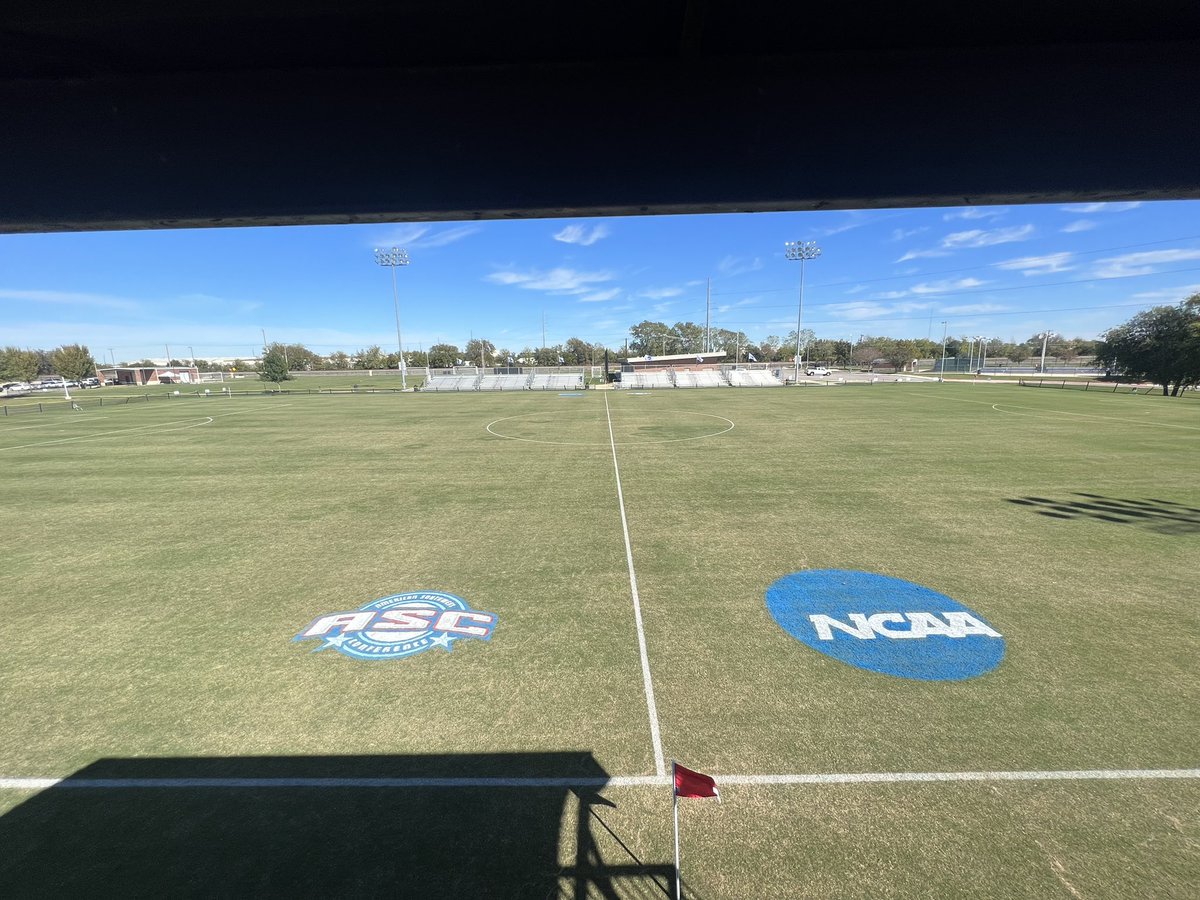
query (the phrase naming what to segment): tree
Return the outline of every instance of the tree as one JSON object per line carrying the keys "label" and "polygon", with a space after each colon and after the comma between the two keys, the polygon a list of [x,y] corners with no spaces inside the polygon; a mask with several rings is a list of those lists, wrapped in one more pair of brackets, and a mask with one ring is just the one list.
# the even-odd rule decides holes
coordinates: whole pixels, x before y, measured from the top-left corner
{"label": "tree", "polygon": [[664,323],[645,320],[630,329],[631,337],[629,345],[630,354],[634,356],[645,356],[650,355],[657,356],[673,354],[677,352],[677,336],[671,328]]}
{"label": "tree", "polygon": [[458,347],[450,344],[439,343],[431,346],[428,352],[428,365],[433,368],[451,368],[462,355]]}
{"label": "tree", "polygon": [[691,322],[678,322],[670,329],[675,338],[673,353],[679,354],[683,353],[700,352],[704,351],[704,336],[705,332],[704,327]]}
{"label": "tree", "polygon": [[383,369],[387,368],[387,361],[386,356],[378,345],[374,345],[364,349],[360,349],[355,355],[356,360],[355,367],[359,369],[368,370]]}
{"label": "tree", "polygon": [[467,363],[483,366],[495,361],[495,344],[485,339],[471,339],[464,349],[464,358]]}
{"label": "tree", "polygon": [[286,364],[282,345],[274,344],[264,348],[262,357],[258,364],[259,378],[264,381],[269,381],[277,384],[292,377],[289,372]]}
{"label": "tree", "polygon": [[51,356],[54,372],[66,379],[78,381],[96,375],[96,362],[86,345],[73,344],[60,346],[52,352]]}
{"label": "tree", "polygon": [[862,368],[872,369],[875,361],[883,356],[880,348],[872,343],[864,343],[860,342],[853,352],[852,356],[853,362]]}
{"label": "tree", "polygon": [[0,350],[0,380],[29,382],[34,380],[38,374],[39,357],[37,351],[20,349],[16,347],[10,346]]}
{"label": "tree", "polygon": [[1182,389],[1200,384],[1200,292],[1176,306],[1159,306],[1137,314],[1125,323],[1105,332],[1097,346],[1096,362],[1137,380],[1148,380],[1161,385],[1164,396],[1178,396]]}
{"label": "tree", "polygon": [[[797,331],[791,330],[779,350],[785,360],[794,360],[796,355]],[[815,332],[811,329],[805,328],[800,331],[800,341],[801,357],[804,356],[809,345],[813,343],[815,339]]]}
{"label": "tree", "polygon": [[913,340],[892,340],[884,350],[884,357],[893,367],[897,372],[901,371],[909,365],[916,356],[916,347]]}
{"label": "tree", "polygon": [[327,358],[326,364],[328,369],[333,370],[345,370],[351,368],[350,356],[343,351],[336,351]]}

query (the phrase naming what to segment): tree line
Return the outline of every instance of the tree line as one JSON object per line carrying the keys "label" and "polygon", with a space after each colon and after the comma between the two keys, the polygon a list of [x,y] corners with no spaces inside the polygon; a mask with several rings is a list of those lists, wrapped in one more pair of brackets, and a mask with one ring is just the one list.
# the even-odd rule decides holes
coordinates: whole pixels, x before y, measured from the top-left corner
{"label": "tree line", "polygon": [[[1178,394],[1182,390],[1200,384],[1200,292],[1173,306],[1159,306],[1137,314],[1125,323],[1108,330],[1098,341],[1040,332],[1019,343],[977,336],[947,337],[944,352],[949,359],[973,356],[994,360],[1002,357],[1017,365],[1041,355],[1044,343],[1047,358],[1061,363],[1088,356],[1117,375],[1162,384],[1164,393]],[[409,367],[448,368],[462,364],[555,366],[601,364],[608,353],[611,362],[627,356],[668,356],[712,350],[726,352],[726,360],[792,363],[796,359],[797,332],[752,342],[744,332],[720,328],[710,329],[706,343],[704,327],[692,322],[663,323],[646,320],[631,328],[627,346],[615,348],[574,337],[549,347],[510,349],[481,338],[469,340],[463,348],[447,342],[404,354]],[[861,334],[856,341],[819,338],[809,329],[802,329],[798,340],[804,360],[836,366],[870,368],[882,362],[899,370],[915,359],[939,359],[943,351],[941,341]],[[400,355],[371,345],[351,354],[339,351],[324,356],[301,344],[268,343],[261,360],[223,365],[200,359],[193,362],[200,371],[258,370],[272,380],[284,380],[294,371],[396,369]],[[0,347],[0,381],[31,381],[48,374],[76,380],[95,375],[96,361],[85,344],[64,344],[52,350]],[[131,365],[152,367],[157,364],[145,358]],[[171,359],[170,366],[188,365],[184,360]]]}

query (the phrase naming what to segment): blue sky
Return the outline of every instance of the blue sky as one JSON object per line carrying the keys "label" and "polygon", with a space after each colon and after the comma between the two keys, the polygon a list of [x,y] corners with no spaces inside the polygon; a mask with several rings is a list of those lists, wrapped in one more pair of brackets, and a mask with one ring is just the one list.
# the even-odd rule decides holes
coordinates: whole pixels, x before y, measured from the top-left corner
{"label": "blue sky", "polygon": [[258,354],[262,340],[300,342],[323,354],[377,344],[394,350],[396,338],[390,274],[374,263],[372,247],[407,247],[412,265],[398,272],[402,332],[406,350],[446,341],[462,347],[472,334],[512,350],[541,345],[543,314],[548,344],[574,336],[620,348],[631,326],[643,320],[704,322],[706,279],[712,278],[712,325],[744,331],[754,341],[795,328],[800,264],[784,259],[785,240],[816,240],[824,253],[806,266],[804,324],[823,338],[856,339],[861,333],[940,339],[944,319],[951,333],[1022,340],[1044,329],[1090,338],[1148,306],[1174,302],[1200,290],[1200,201],[756,214],[20,235],[0,235],[0,345],[51,348],[63,343],[85,342],[97,358],[124,360],[163,355],[230,356]]}

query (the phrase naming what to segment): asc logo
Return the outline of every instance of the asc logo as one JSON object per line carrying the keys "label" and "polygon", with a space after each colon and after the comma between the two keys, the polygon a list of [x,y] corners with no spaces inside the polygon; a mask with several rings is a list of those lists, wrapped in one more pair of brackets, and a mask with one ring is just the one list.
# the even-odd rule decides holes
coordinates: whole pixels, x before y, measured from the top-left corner
{"label": "asc logo", "polygon": [[323,641],[313,652],[331,648],[356,659],[389,659],[411,656],[439,646],[449,652],[454,641],[471,638],[488,641],[497,622],[496,614],[472,610],[462,598],[444,592],[422,591],[392,595],[373,601],[354,611],[330,613],[317,618],[292,639],[296,641],[315,639]]}
{"label": "asc logo", "polygon": [[1005,638],[971,610],[952,599],[920,585],[877,574],[838,570],[812,570],[790,574],[772,584],[766,593],[767,609],[786,632],[819,652],[859,668],[905,678],[934,681],[963,680],[981,675],[997,667],[1005,654]]}

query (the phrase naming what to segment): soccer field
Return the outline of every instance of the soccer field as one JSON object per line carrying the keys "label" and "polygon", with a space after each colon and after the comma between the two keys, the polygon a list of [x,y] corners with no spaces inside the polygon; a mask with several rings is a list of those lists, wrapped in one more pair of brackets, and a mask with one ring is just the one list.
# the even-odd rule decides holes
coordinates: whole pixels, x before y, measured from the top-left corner
{"label": "soccer field", "polygon": [[[1200,400],[950,382],[756,390],[592,391],[575,394],[397,394],[195,397],[0,419],[2,653],[0,659],[0,882],[15,894],[668,897],[673,876],[671,759],[717,777],[723,802],[681,800],[682,868],[686,897],[1192,897],[1200,880],[1200,476]],[[799,572],[873,573],[943,594],[1003,638],[899,639],[847,623],[824,642],[793,637],[767,606],[768,588]],[[354,659],[334,628],[303,638],[321,620],[403,592],[443,592],[466,601],[457,638],[396,658]],[[950,646],[954,677],[927,680],[888,673],[926,647]],[[980,640],[1003,649],[998,663],[969,672]],[[826,645],[861,652],[875,670],[824,653]],[[863,613],[887,610],[888,596],[862,596]]]}

